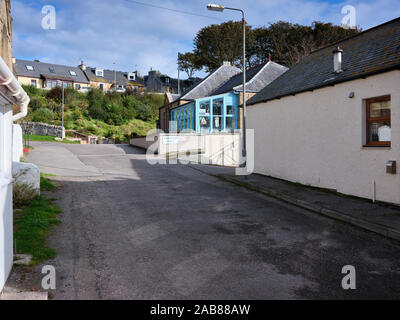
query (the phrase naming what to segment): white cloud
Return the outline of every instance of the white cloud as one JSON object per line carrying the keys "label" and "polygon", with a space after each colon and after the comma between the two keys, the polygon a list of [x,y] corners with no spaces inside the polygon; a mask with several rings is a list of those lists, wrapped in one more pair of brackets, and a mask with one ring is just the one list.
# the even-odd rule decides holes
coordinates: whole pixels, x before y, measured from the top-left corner
{"label": "white cloud", "polygon": [[[82,58],[88,65],[112,68],[115,61],[119,70],[133,70],[136,64],[144,75],[151,67],[176,77],[176,58],[178,52],[185,52],[192,49],[192,41],[199,29],[209,24],[231,19],[239,20],[241,15],[237,12],[214,13],[206,10],[207,1],[151,0],[151,4],[191,12],[215,18],[198,17],[131,3],[125,0],[99,0],[93,1],[71,0],[55,0],[51,2],[57,9],[57,30],[41,30],[41,8],[50,1],[32,0],[13,0],[12,5],[12,13],[14,20],[14,55],[19,58],[35,59],[62,64],[77,65]],[[378,2],[370,0],[358,1],[276,0],[254,0],[250,1],[234,0],[221,2],[227,6],[243,8],[246,12],[246,20],[250,25],[259,26],[282,20],[309,25],[312,21],[316,20],[340,24],[342,16],[340,10],[346,4],[353,4],[357,10],[357,22],[362,28],[370,27],[399,16],[400,10],[396,0],[382,0]]]}

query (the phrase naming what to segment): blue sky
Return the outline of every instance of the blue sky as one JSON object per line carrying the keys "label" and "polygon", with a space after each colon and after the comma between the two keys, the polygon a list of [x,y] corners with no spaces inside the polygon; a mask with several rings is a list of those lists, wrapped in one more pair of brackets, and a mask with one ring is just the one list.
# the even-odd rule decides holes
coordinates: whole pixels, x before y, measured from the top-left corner
{"label": "blue sky", "polygon": [[[400,16],[399,0],[368,0],[346,1],[324,0],[237,0],[227,1],[207,0],[137,0],[143,2],[178,10],[195,13],[202,16],[189,15],[167,10],[144,6],[125,0],[11,0],[13,21],[14,56],[23,59],[39,59],[40,61],[61,64],[78,65],[82,59],[87,65],[108,68],[113,68],[113,62],[116,62],[116,69],[125,71],[138,70],[145,75],[151,67],[171,76],[177,76],[176,67],[177,52],[186,52],[192,50],[192,41],[199,29],[210,24],[240,19],[240,14],[226,11],[222,13],[210,12],[205,9],[208,2],[216,2],[227,6],[245,9],[247,22],[253,26],[261,26],[281,20],[309,25],[314,21],[330,22],[340,25],[342,19],[341,8],[348,3],[356,8],[356,22],[359,27],[366,29]],[[56,9],[56,30],[43,30],[41,26],[42,15],[41,10],[44,5],[53,5]],[[196,75],[203,76],[202,71]]]}

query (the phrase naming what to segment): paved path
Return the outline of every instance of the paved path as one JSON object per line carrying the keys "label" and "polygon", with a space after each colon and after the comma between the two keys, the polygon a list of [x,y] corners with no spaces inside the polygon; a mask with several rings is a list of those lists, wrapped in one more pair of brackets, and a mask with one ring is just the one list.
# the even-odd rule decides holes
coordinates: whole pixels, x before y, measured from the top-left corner
{"label": "paved path", "polygon": [[[54,194],[64,211],[61,215],[62,224],[54,228],[49,244],[59,252],[54,262],[57,272],[57,288],[50,296],[56,299],[239,299],[376,298],[400,298],[400,247],[399,243],[289,205],[223,181],[185,165],[149,165],[141,151],[127,146],[101,145],[69,145],[49,143],[37,143],[28,160],[38,164],[45,173],[55,173],[62,187]],[[357,271],[357,290],[346,291],[341,288],[342,270],[343,265],[354,265]]]}

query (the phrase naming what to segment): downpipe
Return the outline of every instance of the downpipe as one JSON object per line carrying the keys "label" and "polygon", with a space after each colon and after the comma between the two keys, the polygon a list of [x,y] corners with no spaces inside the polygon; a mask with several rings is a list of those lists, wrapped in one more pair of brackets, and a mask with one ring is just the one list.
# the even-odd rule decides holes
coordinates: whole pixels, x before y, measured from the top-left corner
{"label": "downpipe", "polygon": [[13,96],[17,103],[20,107],[20,112],[13,116],[13,123],[23,118],[27,115],[28,111],[28,106],[30,99],[6,64],[0,56],[0,85],[5,86],[8,90],[10,92],[9,96]]}

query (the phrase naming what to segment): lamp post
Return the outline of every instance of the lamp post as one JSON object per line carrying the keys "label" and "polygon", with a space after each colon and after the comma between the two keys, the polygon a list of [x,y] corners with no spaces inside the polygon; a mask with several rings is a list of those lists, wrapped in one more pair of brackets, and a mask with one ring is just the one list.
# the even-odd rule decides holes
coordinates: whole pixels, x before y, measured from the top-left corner
{"label": "lamp post", "polygon": [[57,81],[57,84],[61,84],[62,90],[62,111],[61,109],[62,113],[62,124],[61,135],[61,139],[62,141],[64,137],[63,136],[64,120],[64,82],[62,81]]}
{"label": "lamp post", "polygon": [[116,68],[115,67],[116,63],[114,62],[113,61],[114,69],[114,84],[115,86],[114,88],[115,92],[117,88],[116,75]]}
{"label": "lamp post", "polygon": [[243,38],[243,55],[242,59],[243,69],[243,122],[243,142],[242,157],[244,158],[244,162],[241,165],[241,167],[246,167],[247,160],[246,137],[246,90],[245,86],[246,80],[246,56],[245,39],[246,41],[245,33],[246,23],[244,13],[245,12],[241,9],[226,7],[222,5],[212,4],[208,4],[207,9],[211,11],[216,11],[221,12],[225,10],[230,10],[237,11],[241,12],[242,16]]}

